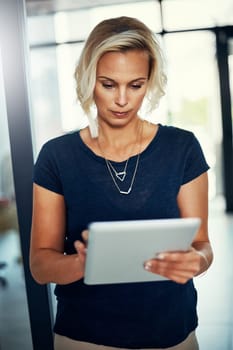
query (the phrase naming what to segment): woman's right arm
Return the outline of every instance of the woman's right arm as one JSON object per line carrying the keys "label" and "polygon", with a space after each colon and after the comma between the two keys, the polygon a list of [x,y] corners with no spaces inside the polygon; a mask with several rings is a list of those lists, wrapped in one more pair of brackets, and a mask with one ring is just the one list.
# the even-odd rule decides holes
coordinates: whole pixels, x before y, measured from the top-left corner
{"label": "woman's right arm", "polygon": [[30,258],[30,266],[31,272],[35,280],[41,284],[49,283],[66,284],[74,282],[82,278],[84,273],[85,253],[85,245],[80,242],[76,242],[75,246],[79,253],[70,255],[64,255],[64,244],[66,220],[64,196],[60,195],[35,184],[33,186],[33,210],[31,235]]}

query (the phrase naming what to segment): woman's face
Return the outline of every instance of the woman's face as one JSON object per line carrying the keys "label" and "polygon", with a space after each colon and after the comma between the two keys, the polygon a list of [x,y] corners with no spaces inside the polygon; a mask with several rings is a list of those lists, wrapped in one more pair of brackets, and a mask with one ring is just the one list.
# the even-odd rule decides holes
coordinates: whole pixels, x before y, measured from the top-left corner
{"label": "woman's face", "polygon": [[124,52],[110,52],[103,55],[100,59],[97,66],[96,81],[94,92],[94,99],[97,109],[99,124],[105,123],[112,127],[120,127],[126,125],[136,117],[139,109],[140,108],[147,90],[149,67],[149,58],[147,52],[140,50],[131,50]]}

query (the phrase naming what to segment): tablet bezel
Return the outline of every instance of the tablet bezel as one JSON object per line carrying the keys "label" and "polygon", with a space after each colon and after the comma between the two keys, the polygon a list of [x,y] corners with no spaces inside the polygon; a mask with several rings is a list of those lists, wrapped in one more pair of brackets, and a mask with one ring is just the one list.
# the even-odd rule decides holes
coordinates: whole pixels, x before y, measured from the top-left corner
{"label": "tablet bezel", "polygon": [[178,218],[176,219],[135,220],[96,222],[90,223],[88,228],[89,232],[84,281],[85,284],[102,284],[123,283],[138,282],[161,281],[168,280],[165,277],[146,271],[143,265],[146,260],[155,257],[156,254],[163,251],[185,251],[189,249],[192,242],[201,222],[200,218]]}

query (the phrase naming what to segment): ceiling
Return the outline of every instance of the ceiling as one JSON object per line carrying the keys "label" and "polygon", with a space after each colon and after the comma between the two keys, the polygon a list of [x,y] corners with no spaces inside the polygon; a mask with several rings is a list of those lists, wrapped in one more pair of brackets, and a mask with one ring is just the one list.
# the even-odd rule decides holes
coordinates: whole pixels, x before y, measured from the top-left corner
{"label": "ceiling", "polygon": [[[33,16],[46,14],[53,13],[60,11],[75,10],[94,7],[99,6],[104,6],[116,4],[122,4],[140,2],[144,0],[26,0],[26,4],[27,12],[28,16]],[[143,1],[149,1],[145,0]]]}

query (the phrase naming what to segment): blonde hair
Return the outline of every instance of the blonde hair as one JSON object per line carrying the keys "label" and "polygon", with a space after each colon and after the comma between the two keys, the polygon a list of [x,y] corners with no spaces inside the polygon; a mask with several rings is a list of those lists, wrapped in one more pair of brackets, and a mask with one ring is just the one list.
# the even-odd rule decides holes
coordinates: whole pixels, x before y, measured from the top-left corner
{"label": "blonde hair", "polygon": [[91,114],[91,107],[94,103],[93,94],[96,81],[96,70],[99,59],[107,52],[121,52],[138,49],[147,52],[149,57],[149,74],[148,87],[146,96],[149,103],[148,111],[152,111],[158,105],[160,98],[165,94],[164,90],[166,83],[166,75],[164,71],[164,62],[160,46],[153,32],[143,23],[137,19],[123,16],[124,17],[113,18],[100,22],[92,31],[87,39],[75,71],[76,86],[77,96],[84,111],[88,118],[90,130],[92,137],[98,137],[98,125],[97,121]]}

